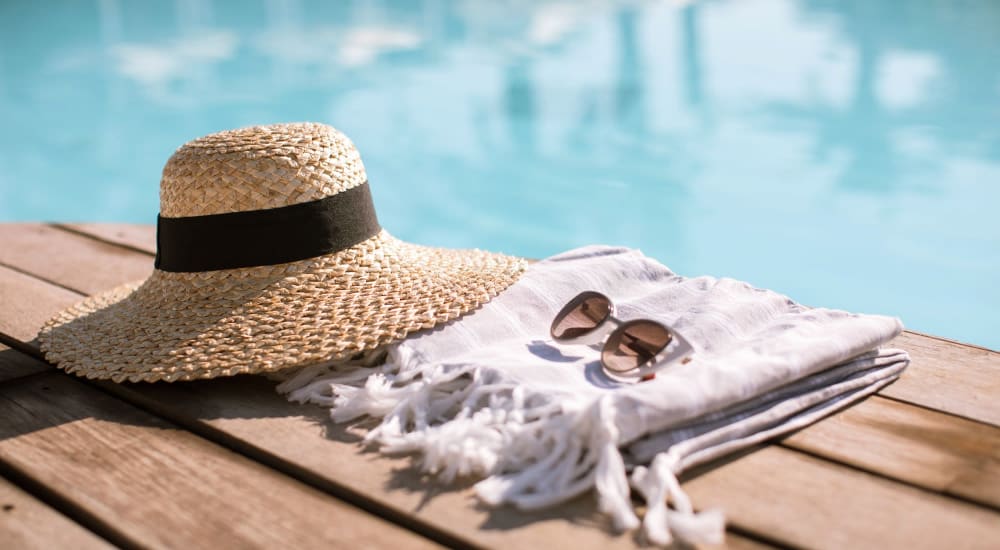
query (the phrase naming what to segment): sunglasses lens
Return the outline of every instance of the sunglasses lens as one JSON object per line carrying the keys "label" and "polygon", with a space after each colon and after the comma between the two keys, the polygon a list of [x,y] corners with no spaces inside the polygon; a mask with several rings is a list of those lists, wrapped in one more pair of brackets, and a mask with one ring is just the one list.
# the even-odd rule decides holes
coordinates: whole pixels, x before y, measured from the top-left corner
{"label": "sunglasses lens", "polygon": [[601,359],[605,368],[616,373],[624,373],[642,366],[651,360],[669,344],[673,337],[671,332],[661,324],[651,321],[632,321],[622,326],[611,335],[603,347]]}
{"label": "sunglasses lens", "polygon": [[551,327],[551,334],[554,339],[561,340],[577,338],[592,331],[604,322],[611,313],[611,304],[608,298],[596,292],[586,292],[579,295],[568,303],[556,316]]}

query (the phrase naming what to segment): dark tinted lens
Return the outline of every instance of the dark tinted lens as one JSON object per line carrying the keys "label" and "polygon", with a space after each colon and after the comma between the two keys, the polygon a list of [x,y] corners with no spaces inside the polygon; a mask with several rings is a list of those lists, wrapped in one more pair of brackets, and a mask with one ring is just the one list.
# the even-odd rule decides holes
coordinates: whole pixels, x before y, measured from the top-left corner
{"label": "dark tinted lens", "polygon": [[653,321],[632,321],[623,325],[611,335],[602,350],[602,362],[605,368],[613,372],[624,373],[644,365],[650,361],[672,341],[672,334],[666,327]]}
{"label": "dark tinted lens", "polygon": [[610,313],[611,304],[608,298],[596,292],[586,292],[579,295],[568,303],[556,316],[551,327],[551,336],[557,340],[572,339],[583,335],[593,330],[607,319]]}

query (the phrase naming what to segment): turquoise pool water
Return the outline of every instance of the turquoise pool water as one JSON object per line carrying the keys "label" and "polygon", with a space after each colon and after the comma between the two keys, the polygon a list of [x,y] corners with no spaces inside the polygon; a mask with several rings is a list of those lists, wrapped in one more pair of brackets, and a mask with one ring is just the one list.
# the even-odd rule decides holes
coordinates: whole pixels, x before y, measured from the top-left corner
{"label": "turquoise pool water", "polygon": [[691,2],[398,1],[394,2],[214,1],[185,0],[151,5],[120,1],[42,2],[7,0],[0,10],[0,220],[85,220],[153,223],[156,214],[158,175],[171,151],[188,139],[220,129],[280,121],[317,120],[337,126],[354,139],[365,159],[383,226],[407,241],[454,247],[482,247],[538,258],[594,241],[638,247],[683,274],[731,276],[785,293],[806,304],[897,315],[911,328],[999,349],[1000,302],[1000,2],[949,2],[747,0]]}

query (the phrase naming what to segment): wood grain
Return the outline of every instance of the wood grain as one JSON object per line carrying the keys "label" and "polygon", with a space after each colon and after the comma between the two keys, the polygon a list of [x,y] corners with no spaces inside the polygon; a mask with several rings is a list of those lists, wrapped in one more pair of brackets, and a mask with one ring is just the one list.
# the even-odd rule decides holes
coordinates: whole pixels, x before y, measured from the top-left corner
{"label": "wood grain", "polygon": [[[17,268],[85,294],[91,294],[111,288],[125,282],[147,278],[153,270],[153,260],[149,256],[59,229],[39,224],[0,224],[0,263]],[[100,258],[100,261],[87,261],[86,258]],[[85,264],[87,269],[80,269]]]}
{"label": "wood grain", "polygon": [[139,545],[165,548],[268,547],[430,547],[429,541],[343,503],[122,402],[65,375],[52,373],[0,386],[0,462],[58,493],[63,499],[88,512]]}
{"label": "wood grain", "polygon": [[899,381],[881,392],[887,396],[933,409],[944,411],[1000,427],[1000,353],[983,348],[952,343],[936,338],[914,333],[903,333],[891,345],[907,350],[910,354],[912,361],[905,374]]}
{"label": "wood grain", "polygon": [[703,507],[720,507],[726,510],[728,520],[776,538],[793,546],[821,549],[874,548],[938,549],[942,548],[995,549],[1000,538],[1000,516],[989,510],[859,471],[840,467],[826,461],[779,447],[770,447],[722,466],[684,484],[693,500]]}
{"label": "wood grain", "polygon": [[1000,510],[1000,429],[993,426],[879,397],[875,397],[784,439],[784,445],[819,455],[929,489],[971,500]]}
{"label": "wood grain", "polygon": [[156,229],[154,225],[136,224],[82,223],[69,223],[67,224],[55,224],[55,226],[83,234],[92,236],[109,243],[116,244],[153,255],[156,251]]}
{"label": "wood grain", "polygon": [[113,549],[112,545],[41,502],[8,481],[0,477],[0,544],[5,548],[29,550],[46,550],[54,548],[69,548],[81,550],[92,550]]}

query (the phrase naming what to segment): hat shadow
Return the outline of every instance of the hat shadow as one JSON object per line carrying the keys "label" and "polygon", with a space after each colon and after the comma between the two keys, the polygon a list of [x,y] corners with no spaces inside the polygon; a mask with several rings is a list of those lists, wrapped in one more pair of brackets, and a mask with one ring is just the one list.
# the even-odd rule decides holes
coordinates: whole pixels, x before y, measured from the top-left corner
{"label": "hat shadow", "polygon": [[[353,424],[335,424],[329,417],[329,411],[320,407],[290,402],[275,390],[276,383],[264,376],[244,374],[230,377],[170,383],[123,383],[99,382],[100,386],[196,432],[204,430],[237,438],[244,434],[248,435],[247,444],[257,445],[254,441],[263,434],[267,436],[261,443],[275,442],[280,439],[278,435],[289,437],[319,436],[333,441],[356,444],[363,440]],[[271,430],[263,430],[259,424],[264,421]]]}
{"label": "hat shadow", "polygon": [[[66,373],[38,358],[37,341],[19,344],[17,349],[0,349],[0,416],[6,420],[0,423],[0,441],[63,426],[79,420],[93,419],[120,425],[170,429],[181,427],[196,433],[210,429],[213,421],[303,416],[322,421],[322,409],[289,403],[274,391],[274,384],[263,377],[248,375],[191,382],[161,383],[115,383],[108,381],[86,379]],[[360,437],[337,431],[325,435],[353,442],[358,441]]]}

